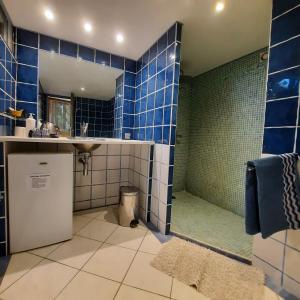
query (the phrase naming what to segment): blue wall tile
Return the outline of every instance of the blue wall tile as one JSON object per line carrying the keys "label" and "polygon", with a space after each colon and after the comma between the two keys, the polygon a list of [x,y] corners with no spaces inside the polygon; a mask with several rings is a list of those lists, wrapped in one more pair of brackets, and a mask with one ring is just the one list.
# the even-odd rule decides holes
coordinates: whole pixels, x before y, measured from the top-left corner
{"label": "blue wall tile", "polygon": [[42,49],[44,50],[58,53],[59,47],[59,40],[55,38],[43,35],[40,35],[40,49]]}
{"label": "blue wall tile", "polygon": [[19,64],[21,65],[18,66],[17,79],[20,82],[35,84],[37,84],[37,77],[38,69],[35,67],[33,67]]}
{"label": "blue wall tile", "polygon": [[0,192],[4,191],[4,167],[0,167]]}
{"label": "blue wall tile", "polygon": [[38,48],[38,34],[33,32],[18,28],[16,32],[17,32],[17,43],[19,44],[26,45],[32,47]]}
{"label": "blue wall tile", "polygon": [[0,192],[0,217],[4,217],[5,215],[5,196],[4,192]]}
{"label": "blue wall tile", "polygon": [[291,9],[300,4],[300,0],[273,0],[273,18],[278,17],[276,16],[280,15],[290,9]]}
{"label": "blue wall tile", "polygon": [[300,37],[298,37],[287,42],[279,45],[275,47],[271,48],[270,52],[269,73],[270,73],[274,72],[293,67],[297,65],[300,65],[300,50],[299,52],[300,44]]}
{"label": "blue wall tile", "polygon": [[17,101],[16,104],[16,108],[19,109],[23,109],[25,113],[26,116],[28,116],[30,112],[31,113],[35,114],[36,117],[37,113],[37,105],[35,103],[21,102]]}
{"label": "blue wall tile", "polygon": [[62,40],[60,42],[60,52],[61,54],[73,57],[77,57],[78,47],[78,45],[74,43]]}
{"label": "blue wall tile", "polygon": [[37,100],[37,86],[28,84],[18,83],[17,88],[17,99],[19,100],[31,102],[36,102]]}
{"label": "blue wall tile", "polygon": [[2,242],[6,240],[6,236],[5,223],[5,219],[0,219],[0,242]]}
{"label": "blue wall tile", "polygon": [[264,129],[263,153],[272,154],[276,154],[289,153],[293,152],[294,143],[295,129],[296,128],[272,128],[268,129]]}
{"label": "blue wall tile", "polygon": [[78,56],[83,59],[89,61],[94,62],[95,50],[84,46],[79,46],[79,52]]}
{"label": "blue wall tile", "polygon": [[266,106],[265,121],[265,127],[289,126],[296,126],[297,112],[298,103],[298,99],[290,99],[286,100],[281,100],[277,101],[267,102]]}
{"label": "blue wall tile", "polygon": [[289,70],[274,74],[269,76],[268,81],[268,92],[267,99],[275,99],[289,97],[298,96],[299,94],[300,69],[300,68],[294,68],[296,69]]}
{"label": "blue wall tile", "polygon": [[38,50],[33,48],[31,48],[24,46],[18,45],[17,48],[17,55],[18,63],[30,65],[35,66],[37,66],[38,60]]}
{"label": "blue wall tile", "polygon": [[300,17],[299,19],[300,11],[300,5],[299,7],[295,9],[287,14],[284,15],[279,18],[275,19],[272,23],[271,41],[271,45],[273,45],[286,40],[290,38],[300,34]]}

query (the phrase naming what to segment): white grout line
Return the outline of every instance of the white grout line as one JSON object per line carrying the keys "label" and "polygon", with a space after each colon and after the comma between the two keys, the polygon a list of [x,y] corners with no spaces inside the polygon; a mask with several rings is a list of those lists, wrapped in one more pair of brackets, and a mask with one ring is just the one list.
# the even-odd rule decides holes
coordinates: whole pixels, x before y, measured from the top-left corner
{"label": "white grout line", "polygon": [[287,14],[292,11],[298,8],[299,6],[300,8],[300,4],[292,8],[277,16],[272,19],[272,21],[276,20],[277,19],[286,14]]}

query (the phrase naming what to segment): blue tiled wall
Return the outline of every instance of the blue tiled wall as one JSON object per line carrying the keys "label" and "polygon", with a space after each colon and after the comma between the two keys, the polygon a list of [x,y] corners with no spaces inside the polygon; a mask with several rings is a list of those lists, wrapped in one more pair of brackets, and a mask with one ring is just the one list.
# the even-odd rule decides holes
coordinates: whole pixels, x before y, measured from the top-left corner
{"label": "blue tiled wall", "polygon": [[144,54],[137,62],[136,87],[135,112],[134,125],[134,138],[140,140],[152,140],[158,143],[170,145],[175,145],[176,118],[177,110],[178,93],[180,70],[180,59],[181,33],[182,25],[176,22],[172,27],[161,36]]}
{"label": "blue tiled wall", "polygon": [[300,51],[300,0],[273,0],[273,14],[270,47],[269,67],[265,121],[265,125],[263,147],[263,153],[278,154],[295,151],[300,152],[299,108]]}
{"label": "blue tiled wall", "polygon": [[100,100],[90,99],[79,97],[75,97],[75,134],[76,136],[80,136],[80,124],[83,122],[88,123],[88,137],[105,137],[109,138],[113,137],[114,121],[114,99],[108,101]]}
{"label": "blue tiled wall", "polygon": [[[14,56],[9,48],[4,41],[0,35],[0,112],[7,112],[9,107],[15,108],[16,80],[16,76],[17,64]],[[6,220],[6,206],[5,179],[5,161],[3,153],[3,143],[0,143],[0,256],[7,255],[7,243]],[[4,116],[0,116],[0,135],[11,135],[13,130],[14,120]]]}

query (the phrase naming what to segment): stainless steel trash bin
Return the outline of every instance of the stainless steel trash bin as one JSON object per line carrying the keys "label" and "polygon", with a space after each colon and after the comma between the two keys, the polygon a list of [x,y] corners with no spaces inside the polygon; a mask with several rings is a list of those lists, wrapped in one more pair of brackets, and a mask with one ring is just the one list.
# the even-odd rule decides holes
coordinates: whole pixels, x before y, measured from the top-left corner
{"label": "stainless steel trash bin", "polygon": [[136,227],[138,223],[138,197],[139,191],[136,187],[128,186],[123,186],[121,187],[120,188],[120,195],[119,216],[119,223],[121,226],[130,227]]}

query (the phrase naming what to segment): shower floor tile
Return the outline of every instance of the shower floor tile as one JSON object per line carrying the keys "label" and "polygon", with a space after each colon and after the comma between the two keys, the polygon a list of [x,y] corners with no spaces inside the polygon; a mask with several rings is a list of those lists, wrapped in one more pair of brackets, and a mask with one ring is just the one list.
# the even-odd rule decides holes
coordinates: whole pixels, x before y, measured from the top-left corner
{"label": "shower floor tile", "polygon": [[190,238],[235,254],[249,259],[251,258],[252,248],[252,237],[245,233],[244,218],[195,196],[184,191],[182,192],[173,193],[176,199],[173,198],[171,226],[171,231],[185,236]]}

